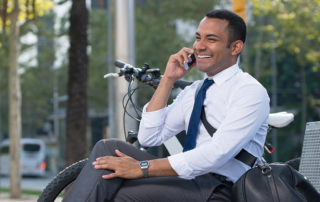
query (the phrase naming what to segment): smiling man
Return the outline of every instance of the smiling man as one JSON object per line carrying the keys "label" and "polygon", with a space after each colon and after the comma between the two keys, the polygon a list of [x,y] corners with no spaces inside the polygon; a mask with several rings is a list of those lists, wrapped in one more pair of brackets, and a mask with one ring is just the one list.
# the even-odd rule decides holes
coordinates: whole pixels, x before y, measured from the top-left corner
{"label": "smiling man", "polygon": [[[232,184],[251,166],[246,162],[248,155],[244,155],[244,160],[237,157],[245,153],[259,161],[263,153],[263,147],[266,136],[269,110],[269,96],[261,84],[248,74],[243,72],[237,64],[237,59],[243,48],[246,36],[246,26],[242,18],[227,10],[215,10],[208,13],[199,24],[192,49],[184,48],[169,57],[165,72],[158,87],[149,103],[144,107],[138,138],[141,144],[147,146],[157,146],[183,130],[187,131],[186,142],[182,153],[159,159],[139,150],[132,146],[117,140],[102,140],[96,144],[85,167],[66,195],[64,201],[198,201],[232,201],[231,194]],[[182,91],[171,105],[167,106],[168,99],[175,81],[181,78],[195,67],[207,75],[205,80],[197,81]],[[196,61],[187,71],[184,64],[190,54],[194,54]],[[207,123],[216,129],[213,135],[200,120],[200,115],[204,113]]]}

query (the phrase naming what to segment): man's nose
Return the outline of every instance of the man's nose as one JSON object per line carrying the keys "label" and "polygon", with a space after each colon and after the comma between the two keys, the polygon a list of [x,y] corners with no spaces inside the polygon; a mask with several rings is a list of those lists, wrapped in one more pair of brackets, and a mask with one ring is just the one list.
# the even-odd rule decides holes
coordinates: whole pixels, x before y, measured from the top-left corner
{"label": "man's nose", "polygon": [[199,41],[195,41],[193,45],[193,49],[195,50],[199,50],[197,51],[201,50],[205,50],[206,48],[205,43],[201,40],[197,40]]}

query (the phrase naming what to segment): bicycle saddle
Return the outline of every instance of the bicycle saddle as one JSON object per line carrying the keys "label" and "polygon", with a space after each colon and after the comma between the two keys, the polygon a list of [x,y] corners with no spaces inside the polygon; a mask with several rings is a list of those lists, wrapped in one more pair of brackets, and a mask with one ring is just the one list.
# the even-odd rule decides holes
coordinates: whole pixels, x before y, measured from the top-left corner
{"label": "bicycle saddle", "polygon": [[269,116],[269,120],[268,122],[269,126],[273,127],[280,128],[284,127],[291,123],[294,119],[294,117],[293,113],[283,112],[279,112],[275,113],[270,113]]}

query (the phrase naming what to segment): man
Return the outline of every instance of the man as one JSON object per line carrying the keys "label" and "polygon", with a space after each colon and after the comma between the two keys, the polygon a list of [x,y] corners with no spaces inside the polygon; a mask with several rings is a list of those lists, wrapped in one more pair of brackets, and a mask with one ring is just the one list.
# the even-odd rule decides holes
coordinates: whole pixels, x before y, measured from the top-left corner
{"label": "man", "polygon": [[[210,12],[202,19],[197,30],[193,49],[183,48],[177,53],[170,56],[164,74],[158,87],[149,103],[144,108],[138,136],[140,144],[148,146],[159,145],[169,138],[183,130],[187,130],[186,145],[183,152],[166,158],[156,158],[137,149],[132,146],[117,140],[104,140],[97,143],[92,152],[87,163],[74,184],[66,195],[64,201],[231,201],[231,185],[250,167],[234,157],[243,149],[261,160],[263,152],[263,147],[267,131],[267,125],[269,110],[269,100],[266,90],[251,76],[241,71],[237,63],[237,59],[243,48],[246,36],[246,27],[244,21],[238,15],[226,10],[215,10]],[[197,81],[182,91],[176,99],[170,106],[166,107],[169,95],[175,81],[181,78],[195,66],[209,77],[204,81]],[[218,130],[211,137],[201,122],[194,121],[194,116],[196,105],[195,97],[199,85],[205,86],[205,83],[209,83],[206,91],[200,89],[206,118],[209,123]],[[190,54],[195,54],[196,62],[186,71],[184,64]]]}

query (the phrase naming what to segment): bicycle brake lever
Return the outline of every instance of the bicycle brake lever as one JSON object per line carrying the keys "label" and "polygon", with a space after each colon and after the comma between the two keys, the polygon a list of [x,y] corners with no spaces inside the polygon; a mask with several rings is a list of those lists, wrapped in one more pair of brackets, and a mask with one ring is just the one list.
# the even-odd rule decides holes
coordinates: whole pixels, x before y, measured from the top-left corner
{"label": "bicycle brake lever", "polygon": [[104,78],[115,77],[119,77],[119,73],[107,73],[109,74],[105,74],[104,77]]}

